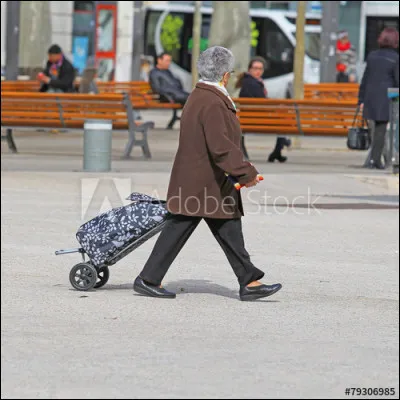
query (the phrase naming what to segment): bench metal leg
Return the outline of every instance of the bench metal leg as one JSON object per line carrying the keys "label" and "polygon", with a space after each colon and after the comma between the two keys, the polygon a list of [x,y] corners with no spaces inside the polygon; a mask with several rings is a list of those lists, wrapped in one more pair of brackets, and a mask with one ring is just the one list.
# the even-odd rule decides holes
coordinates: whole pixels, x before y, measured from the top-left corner
{"label": "bench metal leg", "polygon": [[[136,146],[140,146],[142,149],[144,157],[149,159],[151,158],[151,154],[148,142],[148,130],[155,126],[153,122],[147,122],[142,125],[137,128],[137,129],[129,131],[129,139],[125,149],[123,159],[130,159],[132,150]],[[136,133],[141,133],[143,137],[139,141],[136,137]]]}
{"label": "bench metal leg", "polygon": [[6,128],[6,135],[1,137],[2,140],[6,140],[9,148],[13,153],[17,153],[18,152],[14,140],[12,133],[12,129],[10,128]]}
{"label": "bench metal leg", "polygon": [[173,129],[173,127],[176,121],[180,120],[180,117],[178,115],[178,110],[174,109],[173,111],[173,115],[169,123],[168,124],[166,129],[170,129],[169,130]]}
{"label": "bench metal leg", "polygon": [[[126,108],[128,123],[129,140],[128,140],[123,157],[125,159],[129,159],[132,151],[135,146],[141,146],[145,158],[151,158],[151,154],[148,142],[148,130],[154,128],[154,122],[146,122],[138,126],[135,122],[135,118],[137,115],[137,111],[133,109],[132,103],[129,95],[125,93],[124,96],[124,104]],[[142,139],[138,140],[136,137],[136,133],[142,133]]]}
{"label": "bench metal leg", "polygon": [[148,128],[142,132],[143,135],[142,150],[145,157],[145,158],[149,159],[151,158],[151,154],[148,142]]}
{"label": "bench metal leg", "polygon": [[249,157],[247,150],[245,146],[245,140],[244,135],[242,135],[241,142],[242,150],[245,158],[248,162],[250,160]]}
{"label": "bench metal leg", "polygon": [[135,132],[133,132],[129,131],[129,137],[128,142],[125,149],[124,153],[123,158],[126,159],[130,158],[130,156],[136,141],[135,134]]}

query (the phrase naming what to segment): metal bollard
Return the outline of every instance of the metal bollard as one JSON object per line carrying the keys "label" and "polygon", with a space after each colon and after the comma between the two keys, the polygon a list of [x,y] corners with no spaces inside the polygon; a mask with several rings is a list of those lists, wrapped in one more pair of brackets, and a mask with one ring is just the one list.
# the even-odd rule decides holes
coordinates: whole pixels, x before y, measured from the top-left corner
{"label": "metal bollard", "polygon": [[108,120],[87,120],[84,124],[84,153],[83,170],[89,172],[109,172],[111,168],[112,132],[112,121]]}
{"label": "metal bollard", "polygon": [[389,88],[388,91],[388,96],[391,102],[390,107],[390,127],[389,136],[390,140],[389,147],[388,167],[392,167],[395,174],[399,172],[399,88]]}

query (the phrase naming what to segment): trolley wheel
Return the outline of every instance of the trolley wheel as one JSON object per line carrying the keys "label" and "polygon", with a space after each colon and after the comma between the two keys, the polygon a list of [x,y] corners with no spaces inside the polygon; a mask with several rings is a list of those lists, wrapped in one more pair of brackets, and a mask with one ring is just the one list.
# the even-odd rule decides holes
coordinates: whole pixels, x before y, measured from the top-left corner
{"label": "trolley wheel", "polygon": [[71,285],[77,290],[82,291],[87,291],[95,287],[97,280],[97,272],[95,268],[89,263],[79,263],[71,269],[69,277]]}
{"label": "trolley wheel", "polygon": [[97,272],[97,281],[94,287],[95,288],[99,288],[103,286],[108,282],[110,274],[109,269],[108,267],[101,267]]}

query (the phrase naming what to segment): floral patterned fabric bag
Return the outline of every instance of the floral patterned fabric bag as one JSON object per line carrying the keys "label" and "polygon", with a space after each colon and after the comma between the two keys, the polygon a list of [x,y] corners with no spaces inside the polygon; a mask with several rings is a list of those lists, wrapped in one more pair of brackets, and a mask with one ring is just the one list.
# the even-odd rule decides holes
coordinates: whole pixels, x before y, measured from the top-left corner
{"label": "floral patterned fabric bag", "polygon": [[94,266],[99,266],[105,264],[118,253],[145,234],[157,227],[165,221],[168,215],[165,202],[140,193],[132,193],[127,199],[132,201],[130,205],[115,208],[103,213],[87,222],[80,227],[76,235],[78,241],[89,257]]}

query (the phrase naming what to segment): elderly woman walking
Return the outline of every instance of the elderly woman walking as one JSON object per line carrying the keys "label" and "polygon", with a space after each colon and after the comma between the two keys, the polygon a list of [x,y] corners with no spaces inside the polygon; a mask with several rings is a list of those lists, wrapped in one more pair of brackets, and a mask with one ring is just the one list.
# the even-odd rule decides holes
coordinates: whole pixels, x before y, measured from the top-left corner
{"label": "elderly woman walking", "polygon": [[218,243],[222,248],[239,282],[239,294],[242,301],[254,300],[272,295],[282,288],[280,284],[266,285],[259,281],[265,274],[253,265],[245,248],[242,230],[241,218],[244,214],[240,195],[226,175],[228,174],[246,187],[256,186],[258,171],[244,158],[241,148],[241,130],[236,114],[236,108],[226,89],[234,64],[233,54],[226,48],[216,46],[208,49],[201,54],[198,63],[198,71],[201,79],[187,101],[182,114],[179,144],[171,175],[167,198],[167,206],[171,215],[142,271],[136,279],[133,287],[136,292],[148,296],[164,298],[176,298],[175,294],[164,289],[160,284],[174,260],[199,223],[204,219]]}

